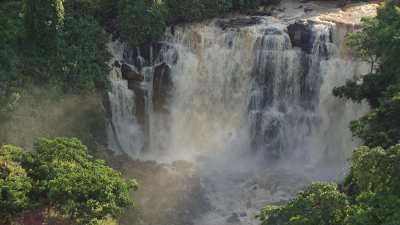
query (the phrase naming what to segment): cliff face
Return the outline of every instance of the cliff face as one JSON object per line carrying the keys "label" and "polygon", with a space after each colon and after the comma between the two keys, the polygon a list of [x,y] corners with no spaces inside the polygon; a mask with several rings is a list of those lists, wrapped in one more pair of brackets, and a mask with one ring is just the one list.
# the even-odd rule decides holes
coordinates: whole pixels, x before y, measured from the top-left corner
{"label": "cliff face", "polygon": [[[130,154],[136,155],[149,150],[151,142],[152,129],[156,126],[168,127],[167,121],[173,119],[170,114],[176,101],[177,73],[197,73],[206,75],[210,73],[226,74],[220,76],[225,77],[238,73],[238,79],[245,83],[252,70],[261,69],[254,65],[257,57],[254,52],[253,48],[271,48],[261,43],[260,35],[265,35],[268,40],[272,38],[289,38],[287,46],[279,51],[300,49],[300,57],[304,59],[300,66],[302,71],[306,74],[310,71],[312,54],[323,59],[320,63],[332,58],[338,58],[349,62],[353,60],[351,53],[345,42],[345,35],[358,29],[362,16],[375,16],[378,3],[357,3],[338,8],[335,1],[297,1],[283,0],[277,5],[261,7],[257,12],[257,16],[246,16],[238,14],[232,14],[222,18],[210,20],[199,23],[173,26],[169,28],[162,41],[135,48],[130,48],[124,43],[115,42],[111,45],[111,49],[114,53],[114,58],[111,64],[113,68],[112,72],[113,90],[110,94],[110,98],[115,98],[110,105],[114,115],[109,126],[109,136],[114,149]],[[359,76],[365,68],[365,64],[355,60],[351,69],[353,71],[350,77]],[[208,61],[214,57],[218,57],[220,46],[227,44],[231,59],[214,58],[214,62]],[[241,64],[239,73],[229,66],[235,65],[235,57],[240,57]],[[213,62],[226,64],[225,71],[212,71],[219,67],[213,67]],[[185,68],[180,63],[188,64],[194,71],[177,71]],[[192,52],[195,61],[189,61]],[[131,129],[125,129],[129,120]],[[242,106],[234,111],[240,111],[246,106]],[[128,109],[132,113],[123,113]],[[241,86],[245,92],[245,84]],[[126,96],[123,102],[121,96]],[[269,65],[273,67],[278,65]]]}
{"label": "cliff face", "polygon": [[[345,36],[358,28],[362,16],[375,16],[376,3],[360,3],[337,8],[335,2],[325,1],[302,2],[285,0],[278,5],[261,9],[256,14],[248,15],[235,14],[202,22],[175,26],[168,29],[162,41],[137,48],[129,48],[124,43],[113,42],[110,46],[114,54],[111,77],[113,89],[109,92],[111,112],[108,128],[109,148],[118,154],[127,155],[135,159],[157,161],[151,166],[141,166],[141,162],[127,160],[123,168],[128,176],[140,176],[146,186],[137,197],[139,209],[149,209],[159,197],[151,187],[160,185],[158,178],[148,180],[147,176],[161,177],[170,198],[165,198],[157,207],[157,217],[150,213],[142,212],[143,225],[150,220],[153,225],[171,221],[175,224],[223,225],[228,224],[258,224],[253,217],[259,208],[267,204],[277,204],[287,201],[304,185],[315,180],[330,181],[340,179],[351,150],[358,142],[353,139],[347,127],[350,120],[365,113],[369,109],[364,105],[341,101],[332,96],[332,88],[344,84],[346,80],[364,74],[369,68],[368,64],[355,59],[345,44]],[[127,224],[133,220],[136,214],[129,212],[125,219]],[[188,204],[191,195],[195,196],[193,204]],[[172,183],[165,181],[164,177],[172,179]],[[176,215],[180,215],[181,220],[176,220]],[[136,163],[137,167],[128,166]]]}

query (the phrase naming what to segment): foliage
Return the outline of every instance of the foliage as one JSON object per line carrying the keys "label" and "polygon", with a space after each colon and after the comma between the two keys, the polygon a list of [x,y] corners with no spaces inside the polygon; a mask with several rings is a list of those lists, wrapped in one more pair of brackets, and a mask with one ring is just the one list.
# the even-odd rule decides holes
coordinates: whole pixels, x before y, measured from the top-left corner
{"label": "foliage", "polygon": [[91,12],[90,8],[85,8],[86,6],[83,1],[75,0],[73,1],[67,1],[64,6],[65,10],[62,29],[58,29],[56,35],[56,47],[51,49],[55,52],[47,52],[43,53],[32,48],[25,52],[24,59],[27,68],[24,72],[29,77],[34,77],[34,82],[39,85],[48,84],[58,87],[62,93],[79,93],[87,91],[92,91],[98,88],[104,88],[108,86],[108,82],[107,77],[109,69],[107,64],[111,55],[107,52],[106,44],[108,40],[107,36],[92,14],[87,15],[87,11]]}
{"label": "foliage", "polygon": [[119,6],[119,12],[121,23],[121,28],[122,37],[127,40],[131,46],[137,46],[150,43],[159,39],[163,34],[167,24],[174,24],[180,22],[190,22],[203,19],[221,16],[230,11],[252,8],[256,7],[260,1],[252,0],[163,0],[121,0]]}
{"label": "foliage", "polygon": [[0,148],[0,219],[0,223],[7,223],[15,216],[20,213],[28,207],[30,203],[29,196],[32,187],[32,183],[31,179],[27,175],[27,173],[20,163],[24,158],[24,154],[22,149],[11,146],[4,146]]}
{"label": "foliage", "polygon": [[354,81],[347,81],[346,85],[334,89],[333,94],[339,97],[350,99],[357,102],[364,100],[368,101],[372,108],[370,113],[351,123],[350,127],[354,135],[359,137],[364,140],[365,144],[371,147],[381,146],[385,148],[398,143],[400,139],[400,118],[397,116],[400,112],[400,68],[398,65],[398,59],[400,56],[400,8],[396,6],[395,1],[386,1],[383,7],[378,10],[378,14],[376,18],[363,19],[362,30],[349,36],[349,43],[356,51],[358,55],[371,63],[371,72],[358,80]]}
{"label": "foliage", "polygon": [[23,5],[17,1],[10,0],[8,1],[3,1],[0,5],[0,27],[0,92],[0,113],[11,109],[18,98],[18,87],[20,84],[18,77],[20,69],[20,61],[16,52],[18,48],[21,35],[23,28],[23,19],[21,13]]}
{"label": "foliage", "polygon": [[232,0],[232,7],[235,9],[247,9],[256,7],[259,3],[259,1],[253,0]]}
{"label": "foliage", "polygon": [[129,191],[138,188],[135,180],[125,181],[120,173],[107,166],[104,161],[93,159],[87,152],[87,148],[78,140],[74,138],[58,138],[53,140],[47,139],[40,139],[35,143],[33,152],[25,152],[21,149],[13,146],[5,146],[0,149],[0,188],[1,192],[0,199],[1,207],[0,212],[4,217],[11,218],[32,207],[41,208],[49,208],[62,218],[66,218],[75,224],[100,224],[104,221],[118,216],[124,208],[131,206],[133,203],[129,196]]}
{"label": "foliage", "polygon": [[345,195],[339,192],[334,184],[325,184],[315,183],[308,187],[294,199],[290,201],[287,205],[279,206],[268,206],[262,210],[258,217],[262,221],[262,225],[277,225],[275,224],[284,225],[341,225],[345,217],[345,213],[348,203]]}
{"label": "foliage", "polygon": [[72,93],[76,94],[94,91],[96,88],[108,88],[107,74],[109,70],[108,63],[110,55],[106,47],[108,37],[96,19],[97,11],[85,0],[76,0],[68,1],[64,4],[62,0],[7,0],[0,3],[0,32],[1,36],[0,45],[0,99],[0,113],[8,112],[12,110],[26,89],[33,84],[41,87],[57,89],[60,95]]}
{"label": "foliage", "polygon": [[25,27],[27,39],[35,48],[35,50],[42,51],[46,50],[51,51],[56,47],[57,31],[63,28],[62,27],[64,16],[64,11],[63,0],[25,0],[25,11],[24,15],[25,23]]}
{"label": "foliage", "polygon": [[[86,90],[90,91],[98,88],[107,89],[109,84],[107,76],[109,72],[109,68],[107,64],[111,56],[106,47],[108,40],[107,36],[97,22],[94,17],[78,13],[67,14],[65,19],[64,32],[60,33],[60,36],[58,45],[61,50],[58,54],[55,71],[60,76],[56,81],[65,93],[80,93]],[[68,10],[71,6],[67,4],[66,7]]]}
{"label": "foliage", "polygon": [[160,38],[164,31],[166,27],[165,19],[166,13],[166,9],[164,3],[160,1],[154,0],[121,0],[120,3],[121,31],[122,36],[133,46],[137,46],[145,43],[152,40],[156,40]]}
{"label": "foliage", "polygon": [[377,224],[383,224],[388,225],[397,224],[400,218],[400,190],[397,188],[400,187],[400,179],[398,175],[400,171],[400,167],[399,163],[400,157],[400,144],[385,150],[379,147],[377,148],[359,147],[353,154],[352,179],[351,184],[356,191],[353,195],[355,195],[355,203],[349,212],[349,215],[346,221],[346,225],[357,224],[355,225],[368,224],[374,225]]}
{"label": "foliage", "polygon": [[118,172],[105,165],[103,161],[92,159],[87,153],[86,146],[82,145],[79,140],[61,138],[52,140],[45,139],[41,139],[35,143],[34,149],[36,153],[34,156],[33,178],[39,182],[38,188],[41,194],[46,196],[51,205],[55,207],[59,213],[71,217],[79,224],[87,224],[97,220],[105,219],[108,215],[115,216],[121,213],[123,208],[130,206],[132,203],[129,197],[129,190],[136,187],[134,181],[126,183]]}
{"label": "foliage", "polygon": [[[350,182],[346,182],[346,187],[344,187],[348,195],[339,192],[334,185],[313,184],[286,205],[280,206],[269,206],[263,209],[258,216],[263,225],[332,225],[396,225],[400,219],[400,179],[398,175],[400,171],[400,145],[396,145],[388,149],[363,147],[356,149],[353,154],[353,162]],[[349,192],[350,188],[354,191]]]}
{"label": "foliage", "polygon": [[168,8],[168,23],[183,22],[188,22],[196,20],[218,16],[230,11],[233,9],[233,4],[232,0],[172,0],[167,0],[166,4]]}

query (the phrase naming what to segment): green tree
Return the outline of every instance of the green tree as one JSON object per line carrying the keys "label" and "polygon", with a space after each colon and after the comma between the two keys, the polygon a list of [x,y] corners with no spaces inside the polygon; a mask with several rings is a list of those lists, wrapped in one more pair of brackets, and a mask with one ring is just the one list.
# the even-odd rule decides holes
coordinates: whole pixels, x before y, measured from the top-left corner
{"label": "green tree", "polygon": [[84,8],[72,1],[65,4],[67,12],[64,22],[64,31],[59,34],[59,41],[58,45],[60,50],[54,68],[56,74],[58,74],[55,79],[54,83],[61,88],[64,93],[80,93],[100,89],[104,90],[108,88],[109,84],[108,78],[109,70],[108,63],[111,57],[106,45],[110,39],[93,16],[86,15],[82,12],[71,9],[76,8]]}
{"label": "green tree", "polygon": [[23,5],[20,1],[10,0],[0,2],[0,63],[0,114],[10,110],[18,99],[19,95],[19,88],[21,85],[20,72],[21,64],[16,50],[20,44],[21,34],[23,31],[23,24],[22,11]]}
{"label": "green tree", "polygon": [[61,29],[64,17],[64,11],[63,0],[26,0],[25,23],[25,27],[27,38],[27,40],[40,49],[53,50],[56,46],[57,31]]}
{"label": "green tree", "polygon": [[346,220],[346,225],[395,225],[400,221],[400,179],[398,175],[400,171],[400,167],[399,163],[400,157],[400,144],[385,150],[379,147],[376,148],[360,147],[353,152],[352,178],[351,184],[355,190],[354,197],[354,204],[349,212],[349,215]]}
{"label": "green tree", "polygon": [[381,146],[385,148],[398,143],[400,139],[400,118],[397,116],[400,112],[400,68],[397,61],[400,57],[400,9],[393,0],[387,0],[383,7],[379,8],[377,17],[365,19],[364,18],[361,31],[352,34],[349,38],[349,43],[355,50],[358,55],[371,63],[371,69],[370,73],[354,81],[347,81],[345,86],[335,88],[332,93],[339,97],[349,99],[358,102],[366,99],[372,108],[371,112],[357,120],[351,122],[350,127],[354,135],[359,137],[364,140],[365,144],[371,147]]}
{"label": "green tree", "polygon": [[345,195],[338,191],[335,184],[325,184],[315,183],[308,187],[295,198],[285,205],[279,206],[268,206],[261,210],[261,212],[258,216],[263,225],[339,225],[343,225],[343,222],[346,215],[346,211],[348,206],[348,202]]}
{"label": "green tree", "polygon": [[22,167],[20,162],[24,160],[24,155],[22,149],[11,146],[4,146],[0,148],[0,224],[10,224],[13,218],[21,213],[30,206],[30,202],[29,195],[31,191],[32,185],[31,180],[28,176],[24,168]]}
{"label": "green tree", "polygon": [[56,209],[58,213],[76,222],[76,224],[96,224],[97,222],[108,218],[108,216],[115,217],[121,213],[123,209],[132,205],[132,201],[129,196],[129,190],[137,188],[134,180],[125,182],[120,173],[105,165],[104,161],[93,159],[87,152],[87,148],[78,139],[58,138],[53,140],[45,139],[41,139],[36,142],[34,146],[34,165],[32,169],[32,175],[33,179],[38,181],[38,191],[40,196],[46,196],[43,200]]}
{"label": "green tree", "polygon": [[121,33],[122,37],[128,41],[131,46],[137,46],[151,42],[159,39],[163,34],[166,27],[166,22],[167,10],[164,4],[161,0],[120,0],[119,10],[121,26]]}
{"label": "green tree", "polygon": [[87,152],[87,148],[78,140],[74,138],[57,138],[55,139],[39,139],[34,145],[33,152],[26,152],[19,148],[7,145],[0,148],[0,215],[8,224],[15,216],[21,216],[24,211],[35,209],[41,209],[51,212],[64,221],[75,224],[100,224],[118,216],[124,208],[132,206],[133,202],[129,195],[130,190],[135,190],[137,186],[135,180],[126,181],[119,172],[107,166],[104,161],[92,158]]}

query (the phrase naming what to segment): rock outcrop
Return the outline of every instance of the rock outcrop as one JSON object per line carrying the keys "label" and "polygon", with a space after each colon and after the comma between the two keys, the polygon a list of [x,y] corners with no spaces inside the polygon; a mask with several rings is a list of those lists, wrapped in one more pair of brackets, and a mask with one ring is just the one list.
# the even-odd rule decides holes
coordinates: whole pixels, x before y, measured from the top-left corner
{"label": "rock outcrop", "polygon": [[161,112],[165,113],[168,111],[167,108],[167,102],[171,94],[172,86],[173,86],[171,74],[171,68],[165,63],[160,63],[162,64],[158,65],[154,68],[153,81],[153,109],[157,112]]}
{"label": "rock outcrop", "polygon": [[289,36],[293,47],[299,47],[304,51],[308,53],[310,53],[312,49],[313,45],[313,37],[312,28],[308,22],[304,21],[300,20],[302,21],[296,21],[295,23],[291,24],[287,27]]}

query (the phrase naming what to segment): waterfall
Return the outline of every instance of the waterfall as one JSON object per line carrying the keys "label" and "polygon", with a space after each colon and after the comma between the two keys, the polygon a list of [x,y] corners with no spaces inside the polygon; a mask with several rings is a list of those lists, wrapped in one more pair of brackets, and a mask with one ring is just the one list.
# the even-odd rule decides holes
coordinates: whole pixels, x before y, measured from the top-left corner
{"label": "waterfall", "polygon": [[202,23],[178,26],[167,31],[162,42],[132,50],[123,46],[113,54],[116,59],[131,75],[125,75],[114,65],[111,75],[112,88],[109,95],[112,114],[108,128],[110,149],[124,152],[134,158],[171,162],[178,160],[187,160],[195,165],[208,199],[213,208],[211,212],[193,222],[199,225],[221,225],[234,221],[243,224],[257,224],[253,218],[254,213],[265,204],[287,201],[304,185],[312,180],[333,180],[342,176],[346,166],[346,160],[359,141],[353,139],[348,128],[349,121],[365,113],[369,109],[365,105],[345,102],[332,96],[332,89],[336,86],[343,85],[347,79],[360,75],[369,66],[364,63],[352,60],[341,54],[342,43],[338,42],[335,23],[320,23],[309,20],[285,22],[272,17],[245,17],[234,19],[219,19]]}
{"label": "waterfall", "polygon": [[137,157],[143,145],[143,134],[137,122],[134,114],[135,110],[134,92],[128,88],[128,82],[122,78],[120,64],[123,59],[123,52],[126,47],[125,44],[118,42],[114,42],[109,45],[110,52],[112,53],[113,57],[110,62],[111,67],[110,76],[109,75],[111,87],[108,93],[109,101],[110,105],[111,117],[107,123],[108,147],[116,152],[122,152],[134,158]]}

